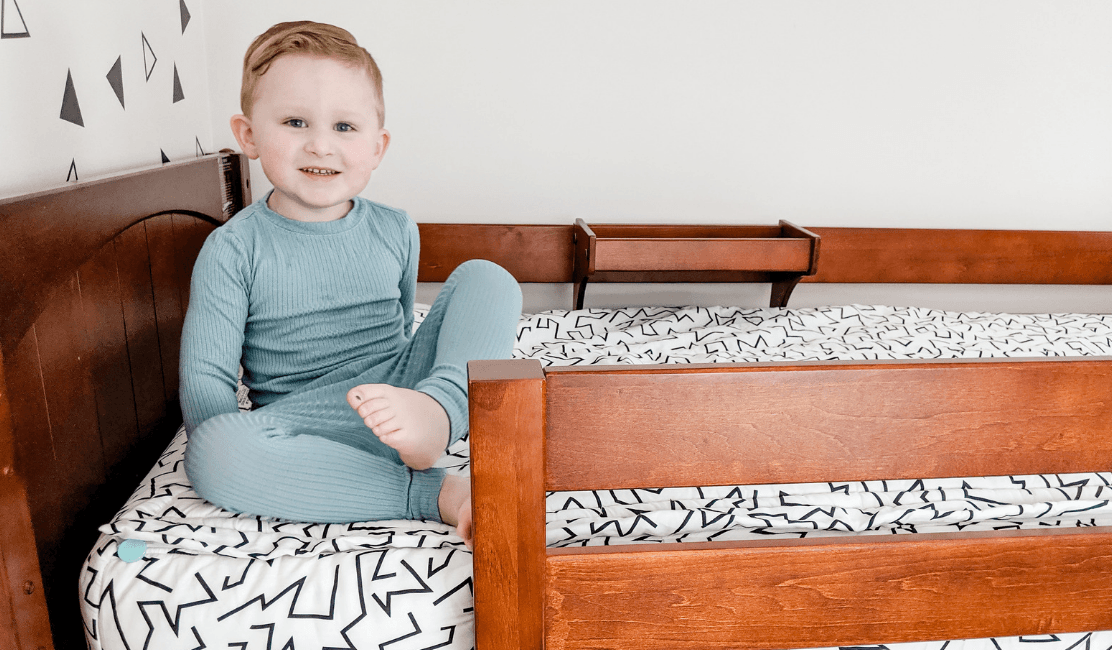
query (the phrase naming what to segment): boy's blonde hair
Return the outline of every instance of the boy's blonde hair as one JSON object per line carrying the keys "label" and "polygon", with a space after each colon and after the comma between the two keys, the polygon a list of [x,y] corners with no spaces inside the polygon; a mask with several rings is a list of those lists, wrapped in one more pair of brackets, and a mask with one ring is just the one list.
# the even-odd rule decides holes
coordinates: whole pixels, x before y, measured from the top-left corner
{"label": "boy's blonde hair", "polygon": [[247,50],[244,59],[241,93],[241,111],[250,118],[256,88],[259,80],[267,71],[271,63],[280,56],[288,54],[303,54],[329,57],[365,70],[371,80],[375,93],[380,129],[384,124],[384,105],[381,73],[370,53],[356,42],[354,36],[344,29],[332,25],[307,21],[277,23],[255,39]]}

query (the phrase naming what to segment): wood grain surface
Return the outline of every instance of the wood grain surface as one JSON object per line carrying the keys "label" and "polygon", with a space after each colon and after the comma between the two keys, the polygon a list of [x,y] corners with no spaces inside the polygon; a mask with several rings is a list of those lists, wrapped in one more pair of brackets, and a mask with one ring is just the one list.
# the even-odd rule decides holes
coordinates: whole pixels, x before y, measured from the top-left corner
{"label": "wood grain surface", "polygon": [[777,364],[726,364],[707,366],[667,366],[599,369],[552,368],[547,371],[548,428],[546,490],[562,490],[810,482],[1091,471],[1112,467],[1112,437],[1107,435],[1112,415],[1112,359],[1089,359]]}
{"label": "wood grain surface", "polygon": [[469,365],[471,471],[475,542],[474,565],[476,641],[479,650],[542,648],[543,629],[545,524],[543,431],[544,427],[544,382],[539,362],[472,361]]}
{"label": "wood grain surface", "polygon": [[843,646],[1112,629],[1112,528],[1064,530],[912,535],[699,544],[553,549],[547,559],[546,647],[550,650],[597,649],[660,650]]}

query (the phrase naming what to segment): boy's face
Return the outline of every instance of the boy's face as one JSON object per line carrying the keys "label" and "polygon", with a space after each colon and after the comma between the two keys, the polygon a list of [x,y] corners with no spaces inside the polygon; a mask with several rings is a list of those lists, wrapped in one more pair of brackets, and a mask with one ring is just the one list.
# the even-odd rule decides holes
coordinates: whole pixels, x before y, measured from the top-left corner
{"label": "boy's face", "polygon": [[271,209],[288,218],[303,221],[326,221],[342,218],[351,208],[350,200],[365,188],[389,145],[389,133],[379,126],[376,97],[371,80],[365,71],[330,58],[304,55],[283,55],[273,61],[267,71],[258,81],[251,117],[236,114],[231,121],[232,129],[245,154],[252,159],[258,158],[267,177],[276,187],[267,204]]}

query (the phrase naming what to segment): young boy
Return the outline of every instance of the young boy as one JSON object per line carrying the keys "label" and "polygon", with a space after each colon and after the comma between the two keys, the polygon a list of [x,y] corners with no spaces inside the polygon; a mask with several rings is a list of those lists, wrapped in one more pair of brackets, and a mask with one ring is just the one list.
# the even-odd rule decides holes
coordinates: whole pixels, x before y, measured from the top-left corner
{"label": "young boy", "polygon": [[[180,397],[189,437],[184,467],[199,495],[232,511],[303,521],[344,522],[390,519],[433,519],[453,525],[470,542],[470,486],[467,480],[431,467],[448,446],[467,432],[466,361],[510,356],[521,305],[520,289],[510,275],[493,263],[472,260],[454,271],[416,333],[411,335],[419,243],[417,227],[404,213],[358,197],[388,149],[380,73],[374,60],[347,31],[328,25],[300,22],[277,24],[254,41],[245,55],[240,114],[230,118],[233,132],[247,157],[258,159],[275,189],[210,234],[196,262],[182,338]],[[240,414],[236,400],[237,370],[241,364],[255,411]]]}

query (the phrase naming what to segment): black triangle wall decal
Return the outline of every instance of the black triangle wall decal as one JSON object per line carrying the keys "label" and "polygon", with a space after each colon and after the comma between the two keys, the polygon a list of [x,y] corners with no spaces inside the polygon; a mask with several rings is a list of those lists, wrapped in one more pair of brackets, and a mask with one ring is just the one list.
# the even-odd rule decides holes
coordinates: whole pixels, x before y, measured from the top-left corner
{"label": "black triangle wall decal", "polygon": [[122,54],[116,61],[106,76],[109,83],[116,95],[122,107],[126,108],[125,105],[123,84],[122,71]]}
{"label": "black triangle wall decal", "polygon": [[160,149],[161,157],[161,162],[164,164],[171,162],[163,150]]}
{"label": "black triangle wall decal", "polygon": [[182,89],[177,67],[175,62],[173,77],[173,104],[185,99]]}
{"label": "black triangle wall decal", "polygon": [[76,166],[75,159],[72,159],[68,174],[67,175],[67,182],[75,182],[79,181]]}
{"label": "black triangle wall decal", "polygon": [[72,78],[71,72],[67,70],[67,77],[63,100],[60,114],[60,118],[80,126],[84,126],[82,117]]}
{"label": "black triangle wall decal", "polygon": [[181,19],[181,28],[183,35],[189,22],[191,17],[184,0],[179,0]]}

